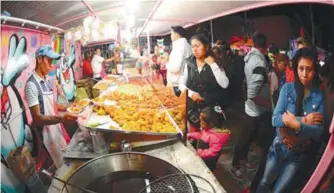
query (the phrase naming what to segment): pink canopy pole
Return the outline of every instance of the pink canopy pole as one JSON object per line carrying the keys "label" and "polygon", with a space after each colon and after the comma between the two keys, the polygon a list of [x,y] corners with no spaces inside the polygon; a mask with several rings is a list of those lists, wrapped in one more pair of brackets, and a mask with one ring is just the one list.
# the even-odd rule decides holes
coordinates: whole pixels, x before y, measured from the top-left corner
{"label": "pink canopy pole", "polygon": [[302,191],[302,193],[312,193],[315,189],[325,174],[331,163],[334,157],[334,114],[333,116],[329,132],[330,132],[331,135],[325,151],[321,159],[318,164],[318,165],[313,174],[306,185]]}
{"label": "pink canopy pole", "polygon": [[143,32],[150,21],[153,17],[157,9],[158,9],[162,2],[162,0],[158,0],[153,8],[150,13],[147,20],[146,21],[143,26],[141,32],[137,35],[140,36],[142,32]]}
{"label": "pink canopy pole", "polygon": [[81,1],[94,16],[95,16],[95,12],[91,6],[86,2],[83,0],[81,0]]}

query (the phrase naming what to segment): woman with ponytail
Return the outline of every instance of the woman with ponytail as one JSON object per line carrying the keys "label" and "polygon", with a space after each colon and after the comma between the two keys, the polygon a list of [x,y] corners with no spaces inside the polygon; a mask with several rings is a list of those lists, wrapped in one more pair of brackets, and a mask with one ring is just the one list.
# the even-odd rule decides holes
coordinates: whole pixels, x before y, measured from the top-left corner
{"label": "woman with ponytail", "polygon": [[298,172],[308,160],[310,154],[320,141],[323,133],[324,98],[322,93],[319,88],[317,55],[312,48],[301,48],[296,54],[293,61],[293,67],[295,78],[295,82],[285,84],[281,89],[278,101],[272,116],[272,123],[276,130],[276,136],[271,146],[267,156],[267,160],[264,173],[257,190],[258,193],[269,193],[275,179],[276,181],[272,193],[278,193],[291,192],[293,180]]}
{"label": "woman with ponytail", "polygon": [[223,68],[218,66],[217,62],[215,60],[211,55],[211,50],[209,40],[205,36],[201,34],[196,34],[191,39],[192,53],[193,55],[186,59],[185,64],[185,68],[182,76],[180,80],[180,90],[188,89],[187,106],[187,112],[188,120],[195,128],[199,129],[200,125],[199,116],[200,111],[205,107],[208,106],[220,105],[221,97],[221,90],[227,88],[229,84],[229,80]]}

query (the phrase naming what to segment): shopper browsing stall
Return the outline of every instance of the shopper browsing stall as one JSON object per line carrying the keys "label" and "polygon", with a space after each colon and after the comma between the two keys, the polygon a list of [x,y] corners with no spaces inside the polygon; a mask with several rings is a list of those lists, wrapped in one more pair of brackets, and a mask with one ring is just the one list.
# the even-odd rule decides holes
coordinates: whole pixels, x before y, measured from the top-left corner
{"label": "shopper browsing stall", "polygon": [[309,48],[301,48],[296,54],[293,61],[293,67],[296,79],[294,83],[289,83],[284,85],[281,90],[278,102],[273,114],[272,121],[274,127],[276,127],[276,136],[269,151],[264,173],[256,192],[269,192],[274,181],[277,178],[273,193],[284,192],[290,192],[293,181],[297,173],[309,159],[310,152],[312,152],[312,148],[317,147],[323,131],[324,99],[322,93],[316,84],[318,69],[316,52]]}
{"label": "shopper browsing stall", "polygon": [[175,26],[173,27],[172,28],[171,35],[171,39],[173,42],[173,46],[169,59],[167,66],[167,77],[168,83],[172,85],[176,96],[180,96],[181,92],[179,88],[178,88],[181,75],[182,75],[184,68],[184,63],[185,59],[189,57],[191,54],[191,47],[187,41],[185,37],[185,31],[183,27],[179,26]]}
{"label": "shopper browsing stall", "polygon": [[188,95],[187,99],[188,103],[188,121],[199,130],[200,125],[199,120],[199,114],[202,109],[208,106],[218,105],[221,95],[220,95],[222,88],[227,88],[229,84],[229,81],[227,77],[223,68],[218,66],[213,57],[209,56],[210,51],[210,47],[208,39],[204,35],[200,34],[192,37],[191,41],[193,56],[189,57],[186,61],[186,65],[182,76],[180,80],[180,89],[183,90],[186,88],[188,89]]}
{"label": "shopper browsing stall", "polygon": [[114,58],[105,59],[101,56],[101,52],[100,48],[96,48],[94,52],[95,53],[92,60],[91,65],[92,63],[93,74],[93,78],[98,79],[96,80],[101,80],[101,73],[103,68],[102,64],[107,63],[108,63],[114,60]]}
{"label": "shopper browsing stall", "polygon": [[33,126],[36,127],[41,134],[43,143],[50,155],[53,160],[56,167],[59,168],[63,163],[62,154],[62,150],[67,146],[66,142],[64,138],[65,132],[61,129],[61,125],[59,123],[67,121],[72,122],[76,121],[77,115],[66,113],[62,115],[56,115],[55,111],[55,107],[53,95],[53,90],[50,83],[47,78],[47,75],[52,68],[52,60],[58,60],[60,57],[60,55],[54,52],[51,46],[41,46],[35,53],[36,57],[36,67],[33,73],[28,80],[25,89],[25,94],[26,100],[30,109],[33,121]]}

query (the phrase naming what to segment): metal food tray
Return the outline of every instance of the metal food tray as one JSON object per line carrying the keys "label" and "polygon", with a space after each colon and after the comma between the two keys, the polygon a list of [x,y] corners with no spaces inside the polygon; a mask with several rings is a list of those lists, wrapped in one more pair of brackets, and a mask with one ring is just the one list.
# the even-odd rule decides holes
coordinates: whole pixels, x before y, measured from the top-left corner
{"label": "metal food tray", "polygon": [[[102,132],[108,132],[132,134],[154,135],[165,136],[175,136],[179,135],[183,136],[183,132],[182,131],[171,116],[166,108],[162,107],[162,111],[163,111],[168,114],[167,115],[171,122],[174,127],[176,128],[177,132],[148,132],[138,131],[124,130],[114,121],[113,121],[109,115],[100,116],[98,115],[94,112],[93,111],[92,107],[88,107],[86,110],[91,112],[88,116],[86,120],[83,122],[79,123],[80,126],[85,128],[87,129],[94,130]],[[90,127],[89,128],[88,123],[91,119],[91,118],[95,118],[95,117],[103,120],[104,119],[109,119],[111,120],[102,125],[100,125],[96,127]],[[118,129],[113,129],[109,127],[112,125],[115,127],[118,127]]]}

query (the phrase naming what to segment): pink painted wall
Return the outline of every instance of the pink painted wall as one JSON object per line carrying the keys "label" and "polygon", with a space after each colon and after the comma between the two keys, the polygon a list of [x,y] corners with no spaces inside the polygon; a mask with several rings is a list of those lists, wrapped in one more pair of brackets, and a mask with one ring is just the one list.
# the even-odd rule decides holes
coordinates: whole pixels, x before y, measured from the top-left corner
{"label": "pink painted wall", "polygon": [[[20,77],[16,80],[15,85],[21,97],[26,108],[27,104],[25,100],[24,91],[25,84],[32,73],[35,67],[35,53],[38,48],[42,45],[51,45],[53,48],[53,43],[50,35],[40,33],[39,31],[34,30],[13,28],[9,26],[1,26],[1,68],[3,69],[6,67],[7,63],[9,44],[9,39],[14,33],[20,38],[24,36],[27,41],[27,50],[26,52],[29,57],[30,61],[30,65],[21,73]],[[73,66],[73,70],[75,75],[75,79],[78,80],[82,77],[81,56],[81,47],[80,43],[74,43],[76,50],[76,61]],[[49,74],[49,78],[52,82],[54,87],[54,91],[56,91],[55,84],[57,80],[55,71],[59,64],[56,64]],[[65,53],[68,53],[70,43],[65,41]],[[30,113],[27,113],[28,122],[31,123],[31,118]]]}
{"label": "pink painted wall", "polygon": [[70,45],[73,44],[75,45],[76,57],[76,63],[75,61],[73,69],[74,71],[76,80],[80,80],[82,77],[82,60],[81,47],[81,43],[79,42],[69,43],[71,42],[65,41],[65,53],[68,54],[69,52]]}
{"label": "pink painted wall", "polygon": [[[1,26],[1,68],[5,68],[7,64],[8,53],[9,45],[9,38],[14,34],[15,34],[20,38],[24,36],[26,38],[27,42],[27,50],[26,52],[29,57],[30,61],[30,65],[22,72],[20,77],[16,80],[15,85],[20,95],[23,100],[22,100],[27,108],[27,104],[25,100],[24,94],[24,90],[25,84],[32,73],[35,67],[35,52],[38,48],[38,47],[42,45],[47,44],[51,45],[51,39],[49,35],[38,33],[37,31],[33,31],[13,28],[5,26]],[[30,123],[31,119],[30,113],[27,113],[28,121]]]}

